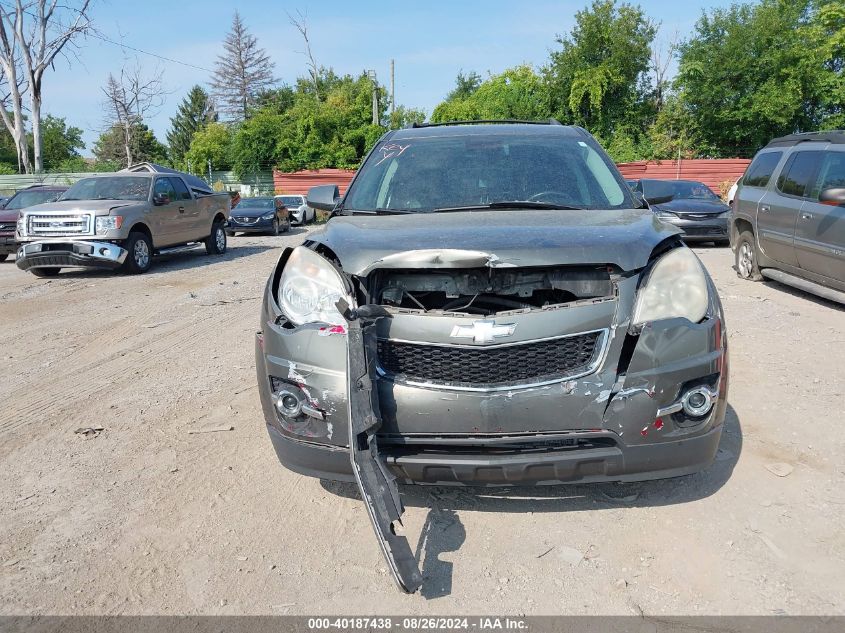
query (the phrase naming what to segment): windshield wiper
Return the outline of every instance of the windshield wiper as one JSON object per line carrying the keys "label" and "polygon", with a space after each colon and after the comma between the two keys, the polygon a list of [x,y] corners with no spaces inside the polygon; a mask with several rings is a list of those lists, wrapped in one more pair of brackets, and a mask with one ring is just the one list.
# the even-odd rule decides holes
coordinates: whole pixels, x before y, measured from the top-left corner
{"label": "windshield wiper", "polygon": [[498,209],[515,209],[519,208],[530,209],[553,210],[583,210],[583,207],[564,205],[539,201],[532,201],[528,200],[522,201],[516,200],[514,201],[498,201],[484,204],[450,207],[443,207],[434,209],[434,212],[455,212],[475,210]]}
{"label": "windshield wiper", "polygon": [[366,215],[392,215],[411,214],[425,212],[424,210],[400,209],[402,208],[393,209],[383,208],[378,208],[374,209],[359,210],[353,209],[345,209],[342,211],[353,215],[357,214]]}

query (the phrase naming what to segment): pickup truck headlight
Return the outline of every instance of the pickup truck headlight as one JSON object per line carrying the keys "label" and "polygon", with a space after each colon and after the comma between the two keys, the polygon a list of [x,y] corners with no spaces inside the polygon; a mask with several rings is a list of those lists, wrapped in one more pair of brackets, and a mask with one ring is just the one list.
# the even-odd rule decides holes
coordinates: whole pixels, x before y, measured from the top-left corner
{"label": "pickup truck headlight", "polygon": [[123,216],[97,216],[95,223],[95,233],[104,233],[110,230],[118,230],[122,225]]}
{"label": "pickup truck headlight", "polygon": [[275,212],[272,212],[262,215],[260,219],[265,220],[270,220],[274,218],[275,216]]}
{"label": "pickup truck headlight", "polygon": [[26,220],[24,215],[21,215],[18,217],[16,230],[18,235],[22,237],[26,235]]}
{"label": "pickup truck headlight", "polygon": [[654,263],[646,279],[639,289],[633,313],[632,324],[638,326],[650,321],[679,317],[684,317],[695,323],[701,321],[707,313],[709,302],[708,284],[701,264],[693,252],[684,246],[672,250],[662,256]]}
{"label": "pickup truck headlight", "polygon": [[294,249],[287,261],[279,283],[278,300],[281,308],[290,321],[297,325],[308,323],[324,323],[343,326],[346,322],[335,306],[339,298],[345,298],[351,303],[351,299],[347,296],[344,281],[339,272],[326,260],[306,247],[301,246]]}

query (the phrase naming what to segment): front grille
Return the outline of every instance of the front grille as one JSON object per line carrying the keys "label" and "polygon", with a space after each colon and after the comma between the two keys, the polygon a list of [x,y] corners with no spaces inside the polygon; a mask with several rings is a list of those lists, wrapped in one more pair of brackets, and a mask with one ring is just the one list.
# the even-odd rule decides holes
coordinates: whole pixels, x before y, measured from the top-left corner
{"label": "front grille", "polygon": [[499,385],[512,385],[545,379],[562,378],[583,373],[589,368],[598,352],[602,332],[592,332],[549,340],[495,347],[470,347],[442,346],[383,340],[378,341],[379,364],[382,370],[400,380],[442,385],[475,387]]}
{"label": "front grille", "polygon": [[261,218],[257,217],[232,216],[232,219],[236,222],[242,224],[254,224]]}
{"label": "front grille", "polygon": [[683,227],[684,234],[693,236],[726,235],[726,229],[721,227]]}
{"label": "front grille", "polygon": [[91,234],[91,216],[86,214],[78,215],[29,215],[27,231],[29,235],[39,235],[43,236],[77,234],[82,235]]}

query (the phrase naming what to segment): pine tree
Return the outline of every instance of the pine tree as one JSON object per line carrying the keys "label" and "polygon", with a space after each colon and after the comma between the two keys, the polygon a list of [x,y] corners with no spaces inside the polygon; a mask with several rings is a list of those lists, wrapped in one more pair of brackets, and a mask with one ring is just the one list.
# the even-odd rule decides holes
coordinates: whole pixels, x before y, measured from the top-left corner
{"label": "pine tree", "polygon": [[231,29],[224,42],[224,53],[217,58],[215,72],[212,82],[213,94],[223,112],[236,120],[246,119],[258,93],[272,86],[276,81],[273,75],[274,65],[265,50],[257,45],[257,39],[248,32],[239,14],[235,12]]}
{"label": "pine tree", "polygon": [[217,115],[207,92],[197,85],[192,88],[179,107],[176,114],[171,120],[171,128],[167,133],[167,141],[169,146],[171,158],[176,166],[185,168],[184,160],[195,134],[209,123],[217,120]]}

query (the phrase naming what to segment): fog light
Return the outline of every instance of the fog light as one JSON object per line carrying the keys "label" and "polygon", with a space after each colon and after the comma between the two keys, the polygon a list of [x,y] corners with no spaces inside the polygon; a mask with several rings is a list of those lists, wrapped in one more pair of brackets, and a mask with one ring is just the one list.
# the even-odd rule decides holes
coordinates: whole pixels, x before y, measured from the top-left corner
{"label": "fog light", "polygon": [[715,395],[707,386],[701,386],[693,389],[686,393],[682,399],[682,404],[684,412],[691,417],[700,417],[706,415],[711,409],[713,405]]}
{"label": "fog light", "polygon": [[301,412],[302,404],[299,398],[293,393],[284,389],[275,395],[275,402],[278,412],[287,417],[297,417]]}

